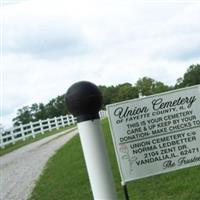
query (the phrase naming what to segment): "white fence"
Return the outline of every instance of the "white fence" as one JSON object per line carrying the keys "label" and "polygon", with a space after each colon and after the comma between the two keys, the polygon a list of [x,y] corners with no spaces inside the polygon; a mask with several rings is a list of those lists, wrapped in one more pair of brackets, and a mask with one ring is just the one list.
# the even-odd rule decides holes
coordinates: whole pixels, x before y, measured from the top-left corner
{"label": "white fence", "polygon": [[[7,130],[3,131],[0,132],[0,148],[4,148],[6,145],[10,144],[14,144],[18,141],[21,140],[25,140],[30,136],[34,138],[38,134],[43,134],[47,131],[50,131],[54,129],[58,129],[61,127],[65,127],[71,125],[76,124],[76,118],[72,115],[67,115],[65,116],[55,117],[50,119],[35,121],[37,122],[30,122],[30,123],[14,127]],[[103,118],[107,116],[107,115],[106,111],[101,111],[99,112],[100,118]]]}

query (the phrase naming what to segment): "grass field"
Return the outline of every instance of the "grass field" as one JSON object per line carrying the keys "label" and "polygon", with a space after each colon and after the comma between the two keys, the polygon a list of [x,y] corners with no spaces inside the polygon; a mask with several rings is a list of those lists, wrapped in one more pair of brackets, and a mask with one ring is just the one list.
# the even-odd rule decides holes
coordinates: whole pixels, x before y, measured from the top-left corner
{"label": "grass field", "polygon": [[0,156],[4,155],[17,149],[21,147],[31,143],[37,141],[41,139],[55,134],[68,129],[74,127],[74,125],[73,125],[66,127],[58,129],[59,130],[55,129],[51,131],[47,131],[43,134],[41,133],[36,135],[36,137],[34,138],[31,136],[27,138],[26,139],[25,141],[21,140],[18,141],[14,144],[10,144],[6,146],[4,147],[6,148],[0,148]]}
{"label": "grass field", "polygon": [[[55,154],[49,161],[43,173],[37,183],[32,195],[29,200],[91,200],[93,199],[90,187],[79,138],[77,135]],[[174,172],[143,179],[128,183],[128,189],[130,197],[130,200],[200,200],[200,166]],[[119,175],[118,168],[112,144],[110,132],[107,120],[103,120],[102,123],[104,131],[113,173],[119,200],[125,199],[122,188],[120,184],[121,180]]]}

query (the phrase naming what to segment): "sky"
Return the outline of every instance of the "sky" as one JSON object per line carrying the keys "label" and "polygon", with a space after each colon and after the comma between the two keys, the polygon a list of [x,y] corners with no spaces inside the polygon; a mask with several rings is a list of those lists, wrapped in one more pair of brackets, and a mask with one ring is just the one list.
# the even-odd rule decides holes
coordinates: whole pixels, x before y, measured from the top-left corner
{"label": "sky", "polygon": [[1,57],[0,61],[1,73],[0,89],[1,105],[1,122],[5,128],[12,125],[12,118],[16,117],[17,110],[22,107],[34,103],[47,103],[49,100],[65,93],[72,84],[78,81],[85,80],[90,81],[98,85],[115,85],[127,82],[135,84],[139,78],[147,76],[170,85],[174,85],[179,77],[182,77],[190,65],[200,63],[200,0],[193,1],[179,0],[174,1],[170,0],[137,0],[72,0],[0,0],[1,4],[0,9],[1,39]]}

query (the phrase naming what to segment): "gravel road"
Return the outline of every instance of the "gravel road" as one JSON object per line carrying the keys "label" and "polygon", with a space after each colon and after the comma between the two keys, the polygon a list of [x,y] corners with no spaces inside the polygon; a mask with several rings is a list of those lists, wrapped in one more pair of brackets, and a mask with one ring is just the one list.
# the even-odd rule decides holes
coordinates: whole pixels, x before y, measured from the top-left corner
{"label": "gravel road", "polygon": [[5,155],[0,157],[0,200],[26,200],[30,194],[35,185],[35,181],[37,180],[49,158],[63,145],[73,137],[77,132],[76,127],[67,131],[68,133],[70,130],[70,133],[66,134],[66,131],[56,134],[57,135],[50,136],[41,140],[25,146],[17,150]]}

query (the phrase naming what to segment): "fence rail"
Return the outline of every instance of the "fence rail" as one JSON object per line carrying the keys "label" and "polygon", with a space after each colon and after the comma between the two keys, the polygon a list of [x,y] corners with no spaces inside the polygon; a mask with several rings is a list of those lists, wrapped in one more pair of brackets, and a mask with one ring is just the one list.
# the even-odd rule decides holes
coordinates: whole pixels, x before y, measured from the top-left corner
{"label": "fence rail", "polygon": [[[62,127],[70,126],[71,125],[76,124],[77,120],[76,119],[73,115],[68,115],[64,116],[56,117],[44,120],[40,120],[35,122],[31,122],[27,124],[22,125],[10,128],[10,129],[3,131],[0,132],[0,148],[4,148],[6,145],[10,144],[14,144],[18,141],[21,140],[25,140],[29,137],[31,136],[31,137],[35,138],[37,134],[43,134],[48,131],[52,131],[53,129],[57,129],[57,130]],[[101,111],[99,112],[100,118],[105,118],[107,115],[106,111]]]}

